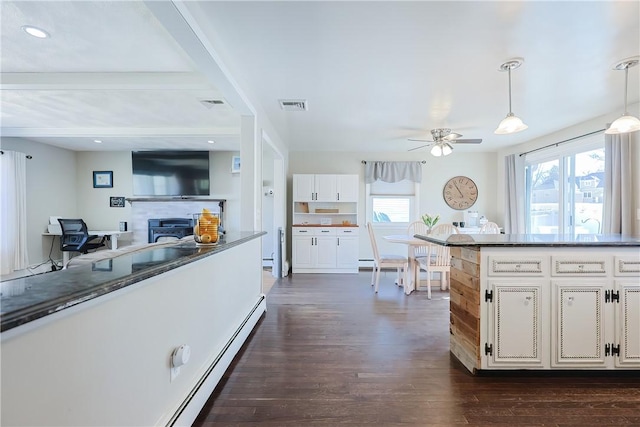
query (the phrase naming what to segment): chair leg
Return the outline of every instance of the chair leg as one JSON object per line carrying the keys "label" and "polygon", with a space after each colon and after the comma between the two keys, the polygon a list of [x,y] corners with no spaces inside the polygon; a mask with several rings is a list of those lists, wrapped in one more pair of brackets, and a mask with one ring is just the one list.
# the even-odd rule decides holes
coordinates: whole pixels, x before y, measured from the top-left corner
{"label": "chair leg", "polygon": [[379,265],[376,273],[375,282],[375,293],[378,293],[379,282],[380,272],[380,268]]}
{"label": "chair leg", "polygon": [[430,269],[427,269],[427,295],[428,299],[431,299],[431,277],[432,271],[431,273]]}
{"label": "chair leg", "polygon": [[372,271],[371,282],[371,286],[374,286],[375,281],[375,277],[376,269],[377,268],[375,263],[374,263]]}

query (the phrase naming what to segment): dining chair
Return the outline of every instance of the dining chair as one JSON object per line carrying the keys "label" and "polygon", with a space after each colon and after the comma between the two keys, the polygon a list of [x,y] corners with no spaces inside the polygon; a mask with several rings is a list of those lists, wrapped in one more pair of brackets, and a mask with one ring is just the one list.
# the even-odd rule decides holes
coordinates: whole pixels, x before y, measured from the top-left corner
{"label": "dining chair", "polygon": [[[427,256],[429,251],[429,245],[426,241],[424,246],[419,246],[409,245],[409,264],[415,266],[415,271],[412,271],[416,285],[419,284],[419,276],[420,270],[418,262],[418,258]],[[429,234],[429,227],[422,221],[415,221],[410,223],[407,229],[407,235],[412,236],[416,234],[427,235]]]}
{"label": "dining chair", "polygon": [[[450,277],[450,271],[451,259],[449,247],[434,244],[429,246],[429,251],[427,256],[417,258],[419,268],[425,270],[427,274],[427,297],[431,300],[431,277],[433,272],[440,272],[440,282],[441,290],[445,290],[449,287]],[[431,234],[436,235],[442,235],[459,234],[459,229],[451,224],[444,223],[433,227]]]}
{"label": "dining chair", "polygon": [[483,224],[481,228],[479,233],[482,234],[500,234],[500,229],[498,225],[496,223],[492,222],[488,222],[484,224]]}
{"label": "dining chair", "polygon": [[380,271],[383,268],[396,268],[397,274],[395,282],[396,286],[403,282],[402,279],[402,275],[406,276],[408,269],[408,258],[400,255],[382,254],[379,253],[375,236],[372,225],[368,221],[367,226],[374,257],[374,264],[372,274],[371,284],[374,288],[376,293],[378,292]]}

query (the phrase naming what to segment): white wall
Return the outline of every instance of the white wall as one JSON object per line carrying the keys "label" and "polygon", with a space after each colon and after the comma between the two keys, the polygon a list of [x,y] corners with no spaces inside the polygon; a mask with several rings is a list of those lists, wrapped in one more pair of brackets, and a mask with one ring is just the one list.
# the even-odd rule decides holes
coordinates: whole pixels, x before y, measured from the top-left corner
{"label": "white wall", "polygon": [[[477,153],[454,152],[451,156],[436,158],[427,152],[419,154],[405,152],[395,153],[339,152],[293,152],[289,153],[288,184],[288,200],[292,201],[292,175],[302,173],[325,174],[356,174],[360,176],[360,196],[358,208],[358,223],[360,227],[360,259],[372,259],[369,240],[366,232],[364,166],[360,161],[418,161],[425,160],[426,164],[422,165],[423,177],[421,188],[419,213],[441,214],[441,222],[459,221],[463,219],[463,212],[452,209],[446,205],[442,196],[443,187],[448,179],[458,175],[468,176],[475,181],[479,192],[478,200],[472,208],[489,219],[501,225],[502,219],[497,208],[497,173],[496,169],[497,155],[491,152]],[[383,242],[380,248],[381,252],[406,253],[406,249],[397,244],[387,244]],[[291,205],[288,209],[288,223],[291,224]],[[290,229],[287,237],[290,239]]]}
{"label": "white wall", "polygon": [[72,151],[21,138],[0,138],[1,149],[22,152],[33,157],[27,161],[27,212],[28,228],[27,242],[29,261],[30,265],[38,264],[49,258],[49,253],[53,242],[52,259],[60,259],[59,243],[57,239],[42,236],[42,233],[47,231],[49,216],[76,216],[78,200],[76,188],[76,153]]}

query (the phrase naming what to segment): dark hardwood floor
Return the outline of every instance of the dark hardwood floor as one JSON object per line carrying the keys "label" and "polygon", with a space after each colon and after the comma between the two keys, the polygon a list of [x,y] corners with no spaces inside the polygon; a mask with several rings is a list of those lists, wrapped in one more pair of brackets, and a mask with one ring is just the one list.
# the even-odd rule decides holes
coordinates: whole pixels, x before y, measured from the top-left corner
{"label": "dark hardwood floor", "polygon": [[564,426],[640,425],[640,380],[637,372],[521,372],[487,376],[474,376],[449,355],[448,294],[434,289],[432,300],[427,300],[425,290],[407,296],[393,284],[394,272],[381,276],[380,291],[376,296],[370,285],[370,271],[356,275],[298,274],[278,280],[267,296],[267,312],[199,415],[194,426],[332,426],[336,425],[429,426],[473,425]]}

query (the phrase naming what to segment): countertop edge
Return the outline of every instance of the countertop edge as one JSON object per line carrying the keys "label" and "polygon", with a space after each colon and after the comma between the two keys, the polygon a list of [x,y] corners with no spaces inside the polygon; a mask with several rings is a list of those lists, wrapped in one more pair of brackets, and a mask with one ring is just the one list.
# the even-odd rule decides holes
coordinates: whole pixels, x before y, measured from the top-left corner
{"label": "countertop edge", "polygon": [[[248,236],[244,236],[228,243],[224,243],[208,248],[204,251],[179,258],[157,266],[146,269],[119,279],[110,281],[73,293],[62,296],[40,303],[0,315],[0,332],[5,332],[22,325],[108,294],[135,284],[149,278],[208,257],[261,237],[268,233],[261,231]],[[183,243],[177,246],[192,245],[196,243]]]}

